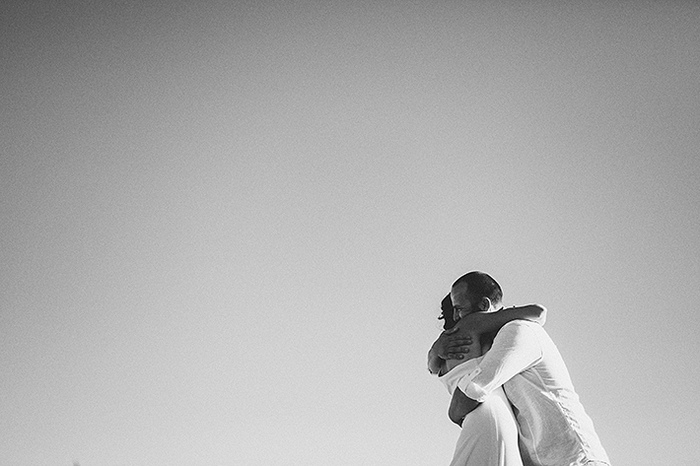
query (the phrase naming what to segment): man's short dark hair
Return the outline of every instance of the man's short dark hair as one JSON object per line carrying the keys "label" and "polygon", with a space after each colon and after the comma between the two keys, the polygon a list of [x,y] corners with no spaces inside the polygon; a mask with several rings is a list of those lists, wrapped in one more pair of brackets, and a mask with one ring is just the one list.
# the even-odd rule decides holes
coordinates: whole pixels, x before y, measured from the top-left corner
{"label": "man's short dark hair", "polygon": [[453,288],[457,285],[462,283],[466,284],[469,296],[472,304],[476,304],[481,298],[486,297],[490,299],[492,303],[497,304],[501,302],[503,298],[503,293],[501,287],[492,277],[485,273],[477,271],[473,271],[464,275],[455,281]]}

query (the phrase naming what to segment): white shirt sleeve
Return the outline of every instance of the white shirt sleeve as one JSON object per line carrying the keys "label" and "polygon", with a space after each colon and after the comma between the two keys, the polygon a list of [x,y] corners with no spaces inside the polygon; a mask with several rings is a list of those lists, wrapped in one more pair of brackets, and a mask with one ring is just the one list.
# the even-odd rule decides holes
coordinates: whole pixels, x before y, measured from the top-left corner
{"label": "white shirt sleeve", "polygon": [[482,403],[492,391],[501,386],[517,374],[536,364],[542,358],[542,350],[535,331],[530,326],[539,324],[518,320],[507,323],[502,327],[495,337],[492,347],[484,356],[479,366],[479,371],[471,377],[465,377],[460,380],[457,385],[468,397]]}

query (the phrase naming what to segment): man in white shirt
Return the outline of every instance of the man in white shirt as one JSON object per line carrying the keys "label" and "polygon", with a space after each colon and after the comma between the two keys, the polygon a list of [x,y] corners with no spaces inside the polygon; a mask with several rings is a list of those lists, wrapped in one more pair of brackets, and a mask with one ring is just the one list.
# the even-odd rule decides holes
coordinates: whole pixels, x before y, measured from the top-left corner
{"label": "man in white shirt", "polygon": [[[459,424],[497,388],[502,387],[512,406],[518,425],[520,448],[524,465],[532,466],[601,466],[610,464],[608,457],[595,431],[591,420],[580,403],[561,355],[542,326],[526,320],[511,320],[499,330],[490,349],[483,357],[476,368],[460,379],[454,391],[449,411],[450,419]],[[500,304],[500,295],[488,291],[489,284],[500,291],[500,287],[491,277],[481,272],[470,272],[453,283],[450,295],[456,314],[464,316],[457,325],[458,330],[447,336],[442,335],[429,354],[429,364],[437,358],[450,359],[464,351],[471,320],[478,321],[483,318],[477,314],[495,312]]]}
{"label": "man in white shirt", "polygon": [[[510,405],[502,388],[498,387],[490,393],[470,415],[458,421],[462,429],[456,445],[450,466],[523,466],[519,448],[517,423]],[[483,351],[487,351],[497,330],[512,319],[527,319],[544,324],[546,309],[536,304],[531,304],[479,315],[483,317],[480,322],[472,322],[470,329],[474,333],[465,340],[464,357],[455,359],[432,358],[428,364],[431,372],[439,375],[440,380],[452,396],[458,384],[465,375],[470,375],[478,366]],[[445,329],[451,329],[465,313],[455,313],[449,294],[442,302],[443,316],[445,323]]]}

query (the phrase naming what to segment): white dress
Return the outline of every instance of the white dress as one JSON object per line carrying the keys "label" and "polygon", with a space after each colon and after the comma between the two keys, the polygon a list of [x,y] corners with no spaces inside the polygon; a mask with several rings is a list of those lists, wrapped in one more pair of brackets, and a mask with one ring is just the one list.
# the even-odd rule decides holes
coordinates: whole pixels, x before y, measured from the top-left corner
{"label": "white dress", "polygon": [[[476,409],[467,415],[463,422],[461,431],[450,466],[523,466],[518,445],[518,432],[517,423],[509,403],[502,389],[498,388],[491,393]],[[478,364],[481,358],[467,361],[455,367],[445,374],[439,377],[451,395],[457,386],[457,382],[464,377],[473,377],[479,373]]]}

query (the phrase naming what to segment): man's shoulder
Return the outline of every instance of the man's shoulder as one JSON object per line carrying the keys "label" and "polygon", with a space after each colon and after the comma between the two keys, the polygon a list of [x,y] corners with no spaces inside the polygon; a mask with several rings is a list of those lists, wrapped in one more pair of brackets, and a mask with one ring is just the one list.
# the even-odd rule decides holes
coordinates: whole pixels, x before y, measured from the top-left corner
{"label": "man's shoulder", "polygon": [[526,320],[514,320],[507,323],[497,332],[497,336],[501,336],[502,338],[519,339],[537,339],[537,340],[546,335],[546,333],[542,326],[538,323]]}
{"label": "man's shoulder", "polygon": [[501,330],[508,328],[513,329],[525,328],[542,329],[542,326],[538,323],[527,320],[521,319],[517,319],[506,323]]}

